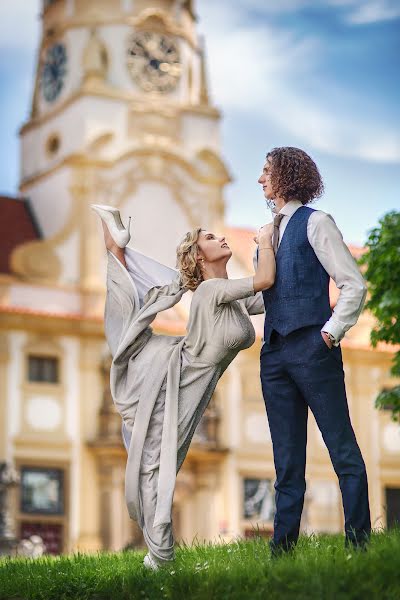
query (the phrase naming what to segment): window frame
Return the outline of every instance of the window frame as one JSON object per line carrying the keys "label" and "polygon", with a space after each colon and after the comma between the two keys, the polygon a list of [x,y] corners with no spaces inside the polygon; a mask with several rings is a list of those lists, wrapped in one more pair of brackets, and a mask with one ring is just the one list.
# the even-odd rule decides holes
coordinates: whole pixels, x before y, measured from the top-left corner
{"label": "window frame", "polygon": [[[40,352],[28,351],[26,354],[26,360],[25,379],[27,384],[34,385],[46,385],[57,386],[61,384],[61,360],[58,354],[51,355]],[[30,379],[31,365],[30,359],[47,361],[55,361],[56,369],[56,380],[38,379]]]}
{"label": "window frame", "polygon": [[62,526],[62,532],[61,555],[70,551],[70,472],[71,466],[69,461],[52,461],[28,459],[19,458],[15,460],[15,466],[21,474],[21,467],[44,469],[59,469],[63,471],[63,478],[64,510],[63,514],[26,513],[21,511],[21,486],[17,486],[16,491],[14,515],[18,536],[21,529],[21,525],[24,523],[57,524]]}

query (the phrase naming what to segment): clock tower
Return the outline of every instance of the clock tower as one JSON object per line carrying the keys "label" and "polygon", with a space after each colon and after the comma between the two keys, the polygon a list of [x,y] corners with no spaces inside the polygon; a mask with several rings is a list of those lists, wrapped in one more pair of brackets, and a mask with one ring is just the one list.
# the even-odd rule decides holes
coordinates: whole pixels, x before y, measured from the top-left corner
{"label": "clock tower", "polygon": [[183,0],[44,0],[42,10],[42,36],[39,50],[30,118],[21,129],[21,192],[29,199],[44,238],[18,246],[12,257],[13,270],[27,279],[71,287],[79,290],[82,312],[99,311],[104,291],[104,256],[100,225],[88,207],[92,203],[112,204],[120,209],[123,220],[132,215],[132,246],[173,267],[177,242],[187,230],[199,225],[210,229],[222,224],[224,213],[223,188],[230,178],[220,155],[219,111],[210,103],[207,84],[204,48],[197,29],[194,1]]}

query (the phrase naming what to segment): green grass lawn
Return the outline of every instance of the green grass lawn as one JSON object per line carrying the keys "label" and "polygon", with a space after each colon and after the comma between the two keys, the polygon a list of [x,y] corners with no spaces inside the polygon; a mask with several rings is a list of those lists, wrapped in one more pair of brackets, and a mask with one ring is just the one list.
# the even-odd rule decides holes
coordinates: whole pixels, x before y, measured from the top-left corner
{"label": "green grass lawn", "polygon": [[34,560],[20,559],[4,559],[0,561],[0,600],[15,598],[30,600],[63,600],[138,599],[142,600],[171,599],[195,600],[200,599],[297,599],[359,599],[400,600],[400,529],[388,532],[374,533],[368,551],[364,552],[345,550],[342,536],[321,536],[301,537],[293,555],[271,560],[267,542],[260,538],[228,544],[179,547],[174,565],[156,572],[149,571],[142,566],[143,552],[100,553],[96,555],[75,555],[59,557],[48,557]]}

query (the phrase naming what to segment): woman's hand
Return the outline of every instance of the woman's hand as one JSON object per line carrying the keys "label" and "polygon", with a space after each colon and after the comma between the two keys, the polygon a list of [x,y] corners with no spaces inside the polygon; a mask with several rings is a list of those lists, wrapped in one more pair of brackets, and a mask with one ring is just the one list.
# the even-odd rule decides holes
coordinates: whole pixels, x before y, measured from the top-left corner
{"label": "woman's hand", "polygon": [[257,292],[268,289],[274,285],[276,268],[275,263],[275,257],[272,245],[272,237],[274,228],[273,223],[269,223],[260,228],[257,235],[253,239],[259,246],[258,250],[259,250],[256,270],[253,282],[254,291]]}
{"label": "woman's hand", "polygon": [[261,247],[265,245],[267,246],[271,246],[272,244],[272,239],[274,228],[273,223],[269,223],[260,228],[257,235],[253,238],[256,244],[260,245]]}

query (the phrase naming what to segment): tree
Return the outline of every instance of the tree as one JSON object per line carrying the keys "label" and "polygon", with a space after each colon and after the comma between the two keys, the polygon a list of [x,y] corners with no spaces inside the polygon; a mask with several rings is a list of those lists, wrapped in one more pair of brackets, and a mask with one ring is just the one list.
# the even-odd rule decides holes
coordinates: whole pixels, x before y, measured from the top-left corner
{"label": "tree", "polygon": [[[364,275],[368,282],[369,298],[365,306],[376,317],[376,323],[371,333],[371,343],[375,348],[379,341],[394,345],[400,345],[400,212],[392,211],[384,215],[379,222],[379,226],[371,230],[366,245],[367,250],[359,262],[367,267]],[[375,404],[377,408],[391,408],[393,420],[400,421],[400,385],[395,385],[391,389],[382,391],[377,398]],[[391,370],[391,374],[395,377],[400,377],[400,351],[396,351]]]}

